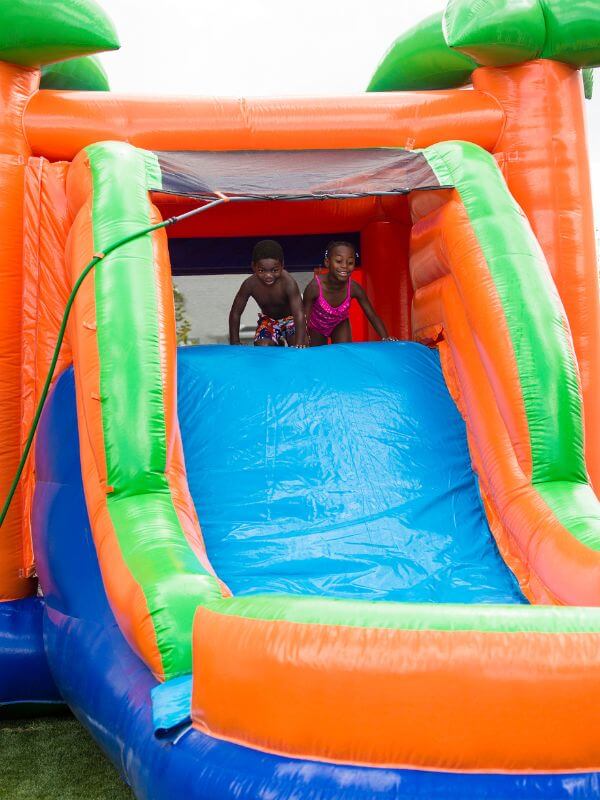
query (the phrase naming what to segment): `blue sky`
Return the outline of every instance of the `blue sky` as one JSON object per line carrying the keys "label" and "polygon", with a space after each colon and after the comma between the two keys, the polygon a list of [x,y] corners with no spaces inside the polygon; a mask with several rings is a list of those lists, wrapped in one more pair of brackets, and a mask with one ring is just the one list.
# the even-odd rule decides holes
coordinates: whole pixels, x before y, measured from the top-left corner
{"label": "blue sky", "polygon": [[[122,42],[121,51],[102,56],[113,90],[122,93],[169,95],[225,95],[229,96],[343,94],[363,91],[378,61],[396,36],[430,14],[443,8],[445,0],[360,0],[214,0],[208,3],[197,0],[170,0],[159,2],[144,0],[97,0],[114,20]],[[600,69],[595,100],[586,102],[596,219],[600,228]]]}

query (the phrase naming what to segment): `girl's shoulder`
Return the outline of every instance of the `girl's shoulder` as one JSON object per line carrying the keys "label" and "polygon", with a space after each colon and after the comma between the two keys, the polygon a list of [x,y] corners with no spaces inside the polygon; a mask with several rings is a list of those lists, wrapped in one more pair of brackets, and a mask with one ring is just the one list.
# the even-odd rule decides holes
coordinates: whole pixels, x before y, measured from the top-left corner
{"label": "girl's shoulder", "polygon": [[350,279],[350,295],[352,298],[356,298],[360,297],[364,295],[364,290],[362,286],[357,281]]}

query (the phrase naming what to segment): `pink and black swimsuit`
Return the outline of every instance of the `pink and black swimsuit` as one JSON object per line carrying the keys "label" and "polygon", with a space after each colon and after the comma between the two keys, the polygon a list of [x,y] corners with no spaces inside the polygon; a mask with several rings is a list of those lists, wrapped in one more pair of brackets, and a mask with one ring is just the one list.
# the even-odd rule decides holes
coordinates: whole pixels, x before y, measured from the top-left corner
{"label": "pink and black swimsuit", "polygon": [[308,324],[309,327],[326,337],[330,337],[332,332],[340,323],[349,318],[351,299],[351,279],[348,280],[348,290],[347,295],[343,302],[338,306],[334,307],[329,304],[323,295],[322,286],[319,277],[314,275],[319,287],[319,295],[313,304]]}

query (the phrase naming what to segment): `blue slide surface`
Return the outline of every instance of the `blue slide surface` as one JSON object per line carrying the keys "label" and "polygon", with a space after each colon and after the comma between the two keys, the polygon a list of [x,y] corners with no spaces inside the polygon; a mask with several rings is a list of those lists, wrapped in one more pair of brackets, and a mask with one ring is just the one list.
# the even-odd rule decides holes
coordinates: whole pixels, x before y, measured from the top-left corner
{"label": "blue slide surface", "polygon": [[186,348],[179,351],[178,407],[189,483],[212,566],[236,595],[270,592],[409,602],[526,603],[515,579],[499,555],[485,517],[469,455],[464,424],[444,382],[437,353],[418,344],[405,342],[340,345],[303,351],[227,346]]}

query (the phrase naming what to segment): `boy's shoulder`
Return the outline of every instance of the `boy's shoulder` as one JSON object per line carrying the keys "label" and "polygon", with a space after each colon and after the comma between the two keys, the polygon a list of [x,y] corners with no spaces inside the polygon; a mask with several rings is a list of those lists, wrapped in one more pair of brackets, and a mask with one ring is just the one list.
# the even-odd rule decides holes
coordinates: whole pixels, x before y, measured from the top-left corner
{"label": "boy's shoulder", "polygon": [[251,293],[258,284],[258,280],[255,275],[250,275],[241,283],[240,289]]}
{"label": "boy's shoulder", "polygon": [[299,287],[297,281],[290,272],[285,269],[282,272],[281,278],[285,287],[287,291],[297,289],[299,292]]}

